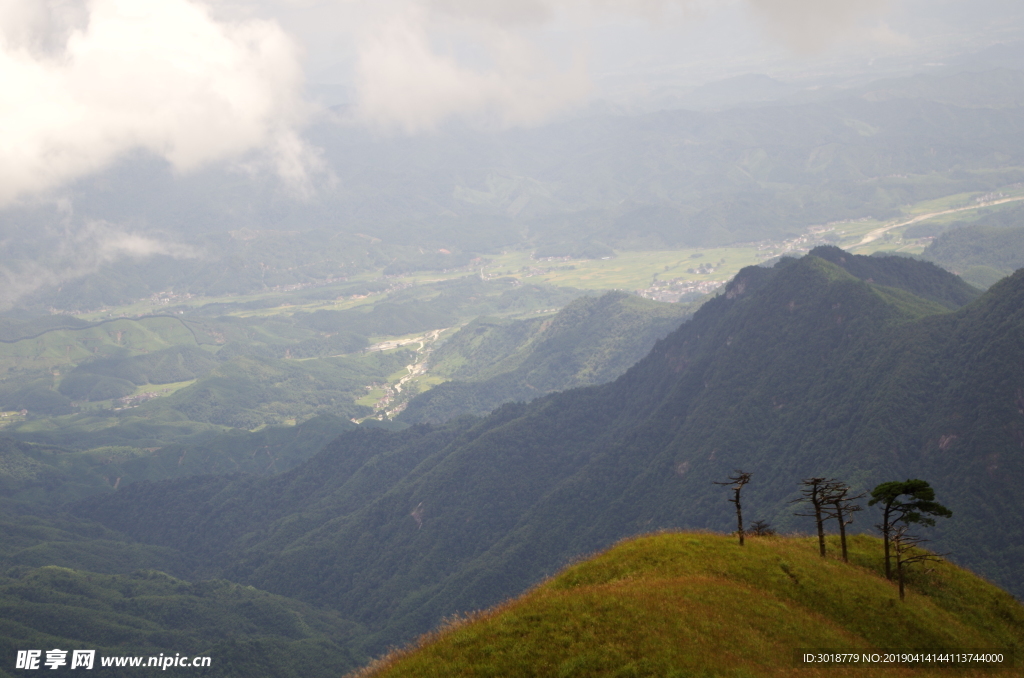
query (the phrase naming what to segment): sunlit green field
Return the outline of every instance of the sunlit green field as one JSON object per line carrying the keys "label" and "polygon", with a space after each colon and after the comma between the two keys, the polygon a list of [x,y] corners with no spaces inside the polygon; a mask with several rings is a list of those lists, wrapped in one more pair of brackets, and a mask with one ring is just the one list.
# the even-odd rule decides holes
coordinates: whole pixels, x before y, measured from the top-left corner
{"label": "sunlit green field", "polygon": [[[765,258],[753,244],[721,248],[643,251],[625,251],[607,259],[575,260],[550,259],[546,260],[532,259],[529,253],[522,252],[508,253],[495,257],[486,269],[488,276],[510,275],[528,281],[592,290],[615,289],[630,291],[647,288],[656,280],[668,280],[679,278],[690,280],[728,280],[742,267],[758,263]],[[716,271],[708,274],[688,274],[687,270],[703,263],[716,264]]]}

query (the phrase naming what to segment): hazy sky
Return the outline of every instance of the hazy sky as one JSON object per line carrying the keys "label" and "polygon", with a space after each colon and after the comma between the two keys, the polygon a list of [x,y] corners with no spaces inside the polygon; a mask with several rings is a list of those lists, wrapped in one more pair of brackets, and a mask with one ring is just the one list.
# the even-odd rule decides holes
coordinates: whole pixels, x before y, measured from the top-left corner
{"label": "hazy sky", "polygon": [[142,148],[164,158],[181,173],[224,158],[273,169],[300,194],[309,172],[316,171],[317,155],[302,139],[302,127],[317,115],[313,100],[348,104],[347,122],[385,133],[420,134],[454,117],[493,127],[536,124],[573,111],[599,97],[624,102],[661,87],[691,84],[746,72],[761,72],[796,80],[868,65],[873,59],[947,53],[953,48],[1012,38],[1020,26],[1024,3],[1001,0],[395,0],[0,0],[0,205],[43,192],[105,167],[125,153]]}

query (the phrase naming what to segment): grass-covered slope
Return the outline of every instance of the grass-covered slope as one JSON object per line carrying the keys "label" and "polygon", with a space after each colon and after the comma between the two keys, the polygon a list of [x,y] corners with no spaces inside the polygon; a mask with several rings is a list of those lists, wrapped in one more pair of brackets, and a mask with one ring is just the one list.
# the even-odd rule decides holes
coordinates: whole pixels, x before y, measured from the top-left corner
{"label": "grass-covered slope", "polygon": [[[899,602],[897,588],[881,574],[882,552],[880,540],[860,535],[850,541],[850,563],[818,556],[816,539],[789,537],[748,538],[744,548],[732,537],[703,533],[664,533],[628,540],[592,558],[568,568],[521,597],[426,635],[415,646],[396,652],[354,675],[364,678],[413,678],[433,676],[609,676],[715,676],[743,678],[766,676],[897,676],[950,675],[950,670],[875,666],[795,668],[794,655],[798,649],[872,653],[884,650],[998,649],[1019,652],[1024,648],[1024,609],[1013,597],[964,570],[943,561],[927,572],[916,571],[905,602]],[[983,675],[1019,675],[1019,665]],[[953,670],[952,675],[974,675],[974,671]]]}
{"label": "grass-covered slope", "polygon": [[531,400],[551,392],[608,382],[619,376],[648,352],[656,341],[675,329],[691,311],[690,306],[656,302],[621,292],[612,292],[598,298],[584,297],[573,301],[553,317],[503,322],[492,319],[479,319],[469,324],[436,350],[431,360],[431,372],[453,379],[413,399],[398,420],[409,423],[442,422],[462,414],[485,414],[505,402]]}

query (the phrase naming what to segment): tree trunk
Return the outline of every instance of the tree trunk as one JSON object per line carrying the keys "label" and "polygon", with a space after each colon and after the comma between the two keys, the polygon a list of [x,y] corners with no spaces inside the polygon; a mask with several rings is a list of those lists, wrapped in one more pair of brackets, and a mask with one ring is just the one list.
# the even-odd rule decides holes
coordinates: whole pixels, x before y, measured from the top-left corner
{"label": "tree trunk", "polygon": [[819,545],[820,557],[824,558],[826,555],[826,550],[822,511],[822,503],[824,488],[822,484],[825,481],[817,482],[817,479],[815,483],[812,487],[812,493],[810,497],[814,510],[817,528]]}
{"label": "tree trunk", "polygon": [[740,546],[744,546],[744,533],[740,497],[740,490],[737,488],[736,493],[735,502],[737,514],[738,524],[739,542]]}
{"label": "tree trunk", "polygon": [[890,549],[891,534],[890,511],[888,505],[884,512],[882,529],[883,533],[885,568],[885,575],[888,580],[892,580],[891,560]]}
{"label": "tree trunk", "polygon": [[843,515],[841,509],[837,511],[837,515],[839,523],[840,536],[841,542],[842,558],[844,562],[848,562],[847,539],[846,541],[845,523],[843,519]]}
{"label": "tree trunk", "polygon": [[826,555],[825,534],[824,535],[823,521],[821,514],[820,506],[817,503],[815,506],[817,526],[820,555],[823,559]]}

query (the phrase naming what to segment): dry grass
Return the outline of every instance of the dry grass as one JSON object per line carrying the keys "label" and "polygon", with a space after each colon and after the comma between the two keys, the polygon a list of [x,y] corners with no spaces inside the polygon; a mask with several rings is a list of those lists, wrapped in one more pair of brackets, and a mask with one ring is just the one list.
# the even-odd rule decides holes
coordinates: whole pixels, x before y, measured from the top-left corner
{"label": "dry grass", "polygon": [[881,576],[881,544],[875,539],[858,535],[851,541],[851,563],[817,556],[816,540],[802,537],[752,538],[743,549],[727,536],[693,533],[665,533],[628,540],[553,577],[521,597],[486,611],[453,619],[407,648],[393,652],[354,674],[352,678],[462,676],[674,676],[681,677],[840,676],[1021,675],[1012,669],[994,673],[955,669],[917,669],[902,667],[805,668],[794,666],[794,653],[801,649],[842,649],[862,652],[893,649],[1021,648],[1024,644],[1024,609],[1009,595],[949,563],[916,575],[905,603],[899,603],[896,587]]}

